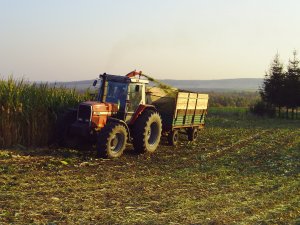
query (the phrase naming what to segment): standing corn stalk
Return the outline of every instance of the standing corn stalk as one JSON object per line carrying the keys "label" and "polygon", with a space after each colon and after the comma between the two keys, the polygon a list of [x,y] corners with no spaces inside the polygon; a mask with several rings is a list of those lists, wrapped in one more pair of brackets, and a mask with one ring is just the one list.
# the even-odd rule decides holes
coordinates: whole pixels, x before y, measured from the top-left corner
{"label": "standing corn stalk", "polygon": [[79,102],[80,102],[87,97],[79,94],[73,89],[68,89],[61,87],[52,87],[47,84],[39,84],[26,82],[22,79],[16,80],[11,77],[7,80],[0,79],[0,147],[9,146],[20,144],[27,146],[36,146],[47,145],[53,137],[53,135],[58,114],[68,107],[74,107]]}

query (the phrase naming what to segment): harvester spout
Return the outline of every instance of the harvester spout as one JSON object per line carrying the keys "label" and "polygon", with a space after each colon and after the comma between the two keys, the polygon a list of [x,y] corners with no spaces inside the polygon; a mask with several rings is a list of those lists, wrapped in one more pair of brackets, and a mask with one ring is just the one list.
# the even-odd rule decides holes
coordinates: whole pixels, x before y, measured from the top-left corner
{"label": "harvester spout", "polygon": [[142,71],[137,72],[136,70],[135,70],[131,72],[126,75],[126,77],[130,77],[128,78],[133,77],[137,75],[141,76],[142,75]]}

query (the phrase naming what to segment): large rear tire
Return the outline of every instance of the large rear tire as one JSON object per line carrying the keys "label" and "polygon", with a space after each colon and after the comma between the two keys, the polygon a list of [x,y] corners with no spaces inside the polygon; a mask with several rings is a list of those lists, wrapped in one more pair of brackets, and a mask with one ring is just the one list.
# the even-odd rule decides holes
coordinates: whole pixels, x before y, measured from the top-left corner
{"label": "large rear tire", "polygon": [[133,127],[133,145],[136,152],[141,153],[153,153],[157,148],[159,144],[161,137],[162,128],[162,124],[160,116],[157,112],[150,110],[148,110],[145,112],[138,118]]}
{"label": "large rear tire", "polygon": [[118,123],[108,123],[99,133],[97,139],[97,152],[100,157],[105,158],[116,158],[120,157],[123,153],[127,142],[128,136],[126,128],[122,125]]}

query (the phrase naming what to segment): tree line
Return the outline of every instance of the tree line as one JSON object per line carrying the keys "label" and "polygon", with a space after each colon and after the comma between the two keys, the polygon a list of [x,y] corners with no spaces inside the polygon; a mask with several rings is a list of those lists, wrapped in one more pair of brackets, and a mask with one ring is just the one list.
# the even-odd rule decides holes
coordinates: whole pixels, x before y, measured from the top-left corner
{"label": "tree line", "polygon": [[209,106],[212,107],[248,107],[256,102],[260,99],[260,97],[258,92],[244,91],[232,91],[228,92],[209,92]]}
{"label": "tree line", "polygon": [[271,64],[268,72],[266,72],[263,84],[260,90],[260,94],[262,101],[256,104],[252,109],[255,113],[260,114],[279,115],[279,117],[287,117],[288,119],[290,113],[292,118],[297,117],[297,110],[300,105],[300,72],[299,61],[297,57],[297,52],[293,51],[293,56],[290,60],[286,68],[281,61],[278,52],[275,56]]}

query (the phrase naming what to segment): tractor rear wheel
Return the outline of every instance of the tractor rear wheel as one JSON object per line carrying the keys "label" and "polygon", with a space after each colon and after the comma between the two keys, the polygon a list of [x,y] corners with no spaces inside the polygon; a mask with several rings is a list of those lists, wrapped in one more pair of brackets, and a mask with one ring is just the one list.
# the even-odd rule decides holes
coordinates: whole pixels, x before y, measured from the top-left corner
{"label": "tractor rear wheel", "polygon": [[162,122],[160,116],[157,112],[150,110],[148,110],[145,112],[138,118],[133,127],[133,145],[136,152],[143,153],[153,153],[157,148],[159,144],[161,138],[162,126]]}
{"label": "tractor rear wheel", "polygon": [[195,141],[197,139],[198,135],[198,130],[195,126],[195,128],[190,128],[187,132],[188,136],[188,140],[191,141]]}
{"label": "tractor rear wheel", "polygon": [[176,146],[178,143],[179,138],[179,134],[178,130],[175,130],[171,131],[167,138],[168,138],[168,141],[169,145],[174,146]]}
{"label": "tractor rear wheel", "polygon": [[97,139],[97,152],[100,157],[107,158],[115,158],[120,157],[123,153],[126,146],[128,136],[126,128],[122,125],[118,123],[108,123],[99,133]]}

